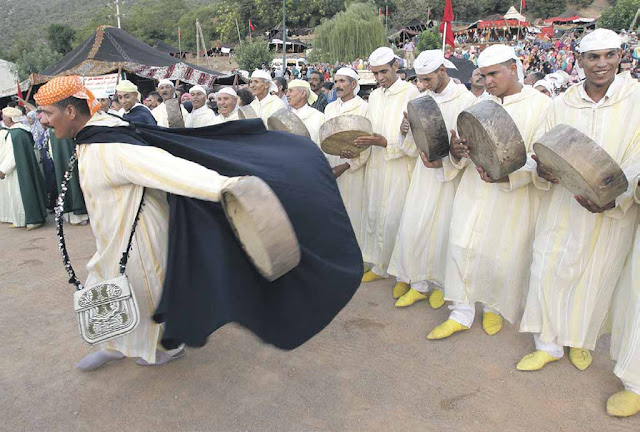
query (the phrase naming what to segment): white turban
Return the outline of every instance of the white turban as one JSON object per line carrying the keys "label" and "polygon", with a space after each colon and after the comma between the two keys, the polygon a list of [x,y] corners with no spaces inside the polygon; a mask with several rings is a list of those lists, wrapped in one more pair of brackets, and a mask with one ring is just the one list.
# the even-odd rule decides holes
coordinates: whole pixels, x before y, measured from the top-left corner
{"label": "white turban", "polygon": [[544,80],[540,80],[536,82],[535,82],[533,86],[534,89],[540,86],[544,88],[550,93],[552,97],[555,95],[555,89],[553,85],[550,81]]}
{"label": "white turban", "polygon": [[10,118],[14,121],[18,121],[15,119],[18,119],[23,116],[23,114],[21,110],[17,108],[13,107],[5,107],[2,111],[3,118]]}
{"label": "white turban", "polygon": [[439,50],[428,50],[421,52],[414,62],[414,68],[417,75],[424,75],[429,74],[437,70],[442,65],[449,69],[457,69],[455,65],[444,57],[442,51],[438,49]]}
{"label": "white turban", "polygon": [[237,98],[238,97],[236,92],[233,88],[229,87],[224,87],[217,92],[217,96],[221,95],[222,94],[227,94],[229,95]]}
{"label": "white turban", "polygon": [[374,67],[383,65],[388,64],[393,61],[396,57],[392,49],[388,47],[380,47],[372,52],[368,59],[369,65]]}
{"label": "white turban", "polygon": [[358,84],[359,76],[356,71],[351,68],[345,67],[341,67],[335,74],[335,76],[339,76],[338,75],[350,77],[356,81],[356,86],[353,93],[354,97],[355,95],[356,97],[360,90],[360,85]]}
{"label": "white turban", "polygon": [[482,51],[478,57],[477,63],[479,68],[487,67],[503,63],[509,60],[513,60],[516,61],[518,79],[521,83],[524,79],[524,70],[521,62],[515,53],[514,49],[506,45],[496,44],[489,47]]}
{"label": "white turban", "polygon": [[608,29],[600,28],[590,33],[582,38],[579,45],[578,50],[581,54],[589,51],[613,49],[618,49],[621,47],[622,41],[621,37],[613,31]]}
{"label": "white turban", "polygon": [[141,95],[139,91],[138,92],[138,87],[130,81],[128,80],[121,80],[116,87],[116,91],[118,91],[126,93],[136,93],[137,95],[138,101],[142,100],[141,99]]}
{"label": "white turban", "polygon": [[193,86],[189,91],[190,95],[191,94],[195,92],[200,92],[204,94],[206,97],[207,93],[207,92],[202,86],[196,85],[197,86]]}
{"label": "white turban", "polygon": [[269,73],[262,70],[257,69],[251,74],[251,79],[256,78],[258,78],[266,80],[270,82],[272,81],[272,77]]}
{"label": "white turban", "polygon": [[159,87],[163,85],[170,85],[170,86],[175,88],[175,86],[173,82],[167,79],[163,79],[159,81],[158,86]]}
{"label": "white turban", "polygon": [[296,79],[291,81],[288,85],[289,90],[290,89],[295,88],[302,88],[306,89],[308,93],[308,97],[307,101],[311,106],[317,100],[318,96],[312,91],[311,90],[310,85],[307,81]]}

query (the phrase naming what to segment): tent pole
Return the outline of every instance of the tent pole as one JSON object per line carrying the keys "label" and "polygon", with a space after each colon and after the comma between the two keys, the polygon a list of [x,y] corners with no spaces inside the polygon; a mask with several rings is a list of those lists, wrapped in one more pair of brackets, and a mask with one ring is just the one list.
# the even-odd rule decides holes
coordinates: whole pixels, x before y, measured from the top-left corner
{"label": "tent pole", "polygon": [[[518,17],[518,32],[517,41],[521,40],[520,39],[521,24],[520,17]],[[520,5],[520,15],[522,15],[522,0],[521,0]]]}
{"label": "tent pole", "polygon": [[444,55],[445,49],[445,43],[446,39],[447,25],[449,23],[445,22],[444,24],[442,44],[442,51]]}
{"label": "tent pole", "polygon": [[25,102],[28,102],[33,89],[33,84],[30,83],[30,86],[25,99],[24,98]]}

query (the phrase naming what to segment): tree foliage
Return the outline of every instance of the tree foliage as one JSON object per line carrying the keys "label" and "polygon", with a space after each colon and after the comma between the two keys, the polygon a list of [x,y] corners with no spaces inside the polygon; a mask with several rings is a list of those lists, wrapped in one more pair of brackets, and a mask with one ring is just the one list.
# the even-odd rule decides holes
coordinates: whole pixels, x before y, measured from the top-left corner
{"label": "tree foliage", "polygon": [[47,39],[52,50],[63,55],[71,51],[75,36],[75,30],[69,26],[62,24],[51,24],[47,30]]}
{"label": "tree foliage", "polygon": [[48,45],[43,44],[35,46],[32,46],[28,49],[21,51],[18,57],[15,61],[20,79],[25,79],[32,73],[37,73],[41,72],[58,61],[62,56],[62,54],[53,50]]}
{"label": "tree foliage", "polygon": [[254,69],[261,68],[263,64],[270,64],[273,58],[273,54],[271,53],[267,42],[261,39],[256,39],[252,41],[243,41],[235,48],[236,56],[236,60],[240,68],[249,71],[253,71]]}
{"label": "tree foliage", "polygon": [[378,17],[378,13],[372,5],[367,3],[354,3],[349,5],[346,11],[338,13],[334,18],[325,21],[315,29],[313,59],[330,62],[351,61],[356,58],[365,58],[375,49],[386,44],[386,40],[384,26]]}
{"label": "tree foliage", "polygon": [[431,29],[421,32],[418,37],[418,41],[416,47],[418,51],[423,51],[428,50],[437,49],[442,47],[442,37],[438,30],[432,27]]}
{"label": "tree foliage", "polygon": [[526,4],[528,13],[536,17],[546,18],[558,16],[565,11],[565,4],[563,1],[553,0],[529,0]]}
{"label": "tree foliage", "polygon": [[622,29],[627,29],[631,24],[637,11],[640,7],[640,0],[617,0],[615,6],[611,7],[604,11],[598,22],[598,26],[601,27],[611,29],[615,31]]}

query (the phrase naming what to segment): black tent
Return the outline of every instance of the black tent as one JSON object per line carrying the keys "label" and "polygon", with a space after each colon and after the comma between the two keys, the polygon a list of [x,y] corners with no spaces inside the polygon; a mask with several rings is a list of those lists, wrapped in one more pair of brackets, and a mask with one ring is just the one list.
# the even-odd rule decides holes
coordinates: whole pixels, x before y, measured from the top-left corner
{"label": "black tent", "polygon": [[39,74],[33,74],[30,81],[34,84],[40,84],[60,75],[98,76],[121,70],[146,78],[158,80],[163,79],[178,80],[191,84],[197,84],[211,87],[215,84],[233,84],[235,80],[240,80],[234,75],[226,75],[181,61],[163,52],[153,48],[120,29],[109,26],[101,26],[86,41],[66,55],[62,59]]}
{"label": "black tent", "polygon": [[153,46],[155,49],[170,55],[179,54],[180,54],[180,50],[170,45],[163,41],[157,41]]}

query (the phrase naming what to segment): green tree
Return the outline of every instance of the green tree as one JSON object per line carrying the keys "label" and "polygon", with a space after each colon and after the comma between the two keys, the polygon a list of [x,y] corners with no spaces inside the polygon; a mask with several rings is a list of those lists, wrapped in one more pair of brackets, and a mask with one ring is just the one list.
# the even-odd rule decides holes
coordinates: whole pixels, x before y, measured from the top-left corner
{"label": "green tree", "polygon": [[314,47],[311,58],[316,60],[329,62],[352,61],[358,57],[365,58],[376,48],[387,44],[384,27],[378,16],[378,12],[371,3],[353,3],[343,12],[339,13],[330,20],[326,20],[315,29]]}
{"label": "green tree", "polygon": [[268,43],[261,39],[255,39],[252,41],[243,41],[235,48],[236,56],[236,60],[241,69],[252,71],[257,68],[261,68],[264,63],[270,64],[273,58],[273,55],[269,49]]}
{"label": "green tree", "polygon": [[530,0],[526,2],[528,13],[535,17],[545,18],[558,16],[564,12],[565,8],[565,2],[556,0]]}
{"label": "green tree", "polygon": [[431,28],[431,29],[421,32],[418,37],[418,41],[416,47],[418,51],[423,51],[428,50],[437,49],[442,47],[442,37],[439,31],[435,28]]}
{"label": "green tree", "polygon": [[32,73],[39,73],[55,63],[62,57],[62,54],[53,50],[48,45],[36,45],[27,50],[22,51],[16,61],[19,76],[21,80],[27,78]]}
{"label": "green tree", "polygon": [[51,24],[47,30],[47,37],[49,44],[53,51],[57,52],[64,55],[71,51],[73,42],[76,34],[74,29],[67,25],[61,24]]}
{"label": "green tree", "polygon": [[640,7],[640,0],[618,0],[614,6],[605,10],[597,23],[599,27],[611,29],[616,31],[628,28],[631,24],[637,11]]}

